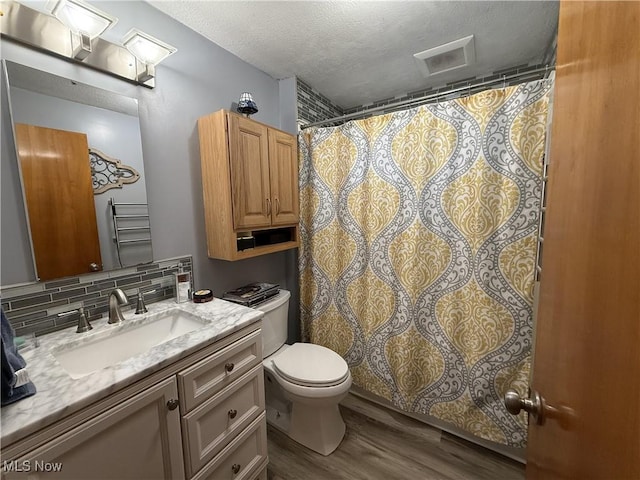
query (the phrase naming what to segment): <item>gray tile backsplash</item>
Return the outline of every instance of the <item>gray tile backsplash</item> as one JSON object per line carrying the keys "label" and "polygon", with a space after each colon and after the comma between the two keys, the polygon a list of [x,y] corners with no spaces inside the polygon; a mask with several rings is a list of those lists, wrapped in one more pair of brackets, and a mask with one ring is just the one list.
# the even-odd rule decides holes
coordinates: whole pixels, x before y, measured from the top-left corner
{"label": "gray tile backsplash", "polygon": [[163,260],[148,264],[113,271],[82,275],[49,282],[2,288],[0,293],[2,307],[18,336],[31,333],[41,335],[65,328],[76,324],[78,318],[74,315],[67,317],[58,317],[59,313],[83,307],[91,320],[104,316],[108,310],[108,297],[113,288],[121,288],[129,299],[129,305],[122,308],[126,310],[135,307],[138,290],[146,291],[155,290],[155,292],[145,295],[145,302],[150,303],[174,297],[174,274],[181,268],[192,273],[193,264],[191,255]]}

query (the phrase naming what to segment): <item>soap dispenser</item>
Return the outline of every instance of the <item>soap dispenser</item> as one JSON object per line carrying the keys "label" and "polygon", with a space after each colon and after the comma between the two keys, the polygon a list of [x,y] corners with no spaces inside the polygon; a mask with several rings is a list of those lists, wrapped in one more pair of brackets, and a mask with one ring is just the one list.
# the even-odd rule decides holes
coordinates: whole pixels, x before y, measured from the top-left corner
{"label": "soap dispenser", "polygon": [[182,272],[180,273],[176,273],[176,283],[175,287],[176,291],[176,303],[183,303],[189,301],[189,297],[191,288],[191,276],[190,272]]}

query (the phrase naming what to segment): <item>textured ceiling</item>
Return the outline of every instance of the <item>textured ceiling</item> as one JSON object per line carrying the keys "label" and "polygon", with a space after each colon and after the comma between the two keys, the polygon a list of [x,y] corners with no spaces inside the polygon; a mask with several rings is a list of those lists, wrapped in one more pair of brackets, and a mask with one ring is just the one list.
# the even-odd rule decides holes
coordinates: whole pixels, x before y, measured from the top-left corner
{"label": "textured ceiling", "polygon": [[[466,1],[289,1],[283,2],[261,1],[164,1],[148,0],[150,4],[249,63],[278,79],[297,76],[343,108],[355,106],[529,62],[540,62],[555,33],[559,4],[555,1]],[[425,78],[416,65],[413,54],[467,36],[475,35],[476,64]]]}

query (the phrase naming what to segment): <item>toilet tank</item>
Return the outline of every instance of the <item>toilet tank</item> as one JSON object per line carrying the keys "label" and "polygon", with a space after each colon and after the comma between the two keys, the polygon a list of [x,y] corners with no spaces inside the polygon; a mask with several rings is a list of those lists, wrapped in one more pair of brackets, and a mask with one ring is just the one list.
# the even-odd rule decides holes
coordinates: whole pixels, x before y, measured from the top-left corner
{"label": "toilet tank", "polygon": [[263,344],[263,359],[277,351],[287,341],[288,321],[288,309],[290,296],[290,292],[286,290],[280,290],[278,294],[265,302],[253,307],[265,313],[262,322]]}

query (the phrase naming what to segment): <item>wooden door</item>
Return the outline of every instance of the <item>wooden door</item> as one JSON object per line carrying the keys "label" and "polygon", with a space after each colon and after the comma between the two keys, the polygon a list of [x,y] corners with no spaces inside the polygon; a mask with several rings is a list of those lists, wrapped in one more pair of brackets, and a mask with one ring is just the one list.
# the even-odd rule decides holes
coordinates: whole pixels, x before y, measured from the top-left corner
{"label": "wooden door", "polygon": [[557,69],[553,115],[546,226],[532,386],[554,409],[543,426],[537,426],[530,419],[527,472],[528,479],[640,479],[640,62],[640,2],[582,2],[564,1],[560,8]]}
{"label": "wooden door", "polygon": [[239,230],[270,226],[271,222],[270,218],[272,207],[269,182],[268,144],[267,127],[243,117],[229,113],[229,143],[234,229]]}
{"label": "wooden door", "polygon": [[298,159],[297,144],[295,137],[280,131],[268,129],[271,196],[273,204],[272,216],[272,225],[290,225],[298,223],[299,215]]}
{"label": "wooden door", "polygon": [[[22,457],[14,464],[21,466],[30,465],[29,478],[46,480],[65,479],[164,479],[173,480],[184,479],[184,471],[179,409],[168,410],[167,401],[178,399],[176,381],[174,376],[112,408]],[[36,461],[53,466],[60,465],[60,471],[36,471]],[[6,479],[25,478],[26,474],[8,473]]]}
{"label": "wooden door", "polygon": [[102,266],[86,134],[16,123],[16,141],[21,170],[37,271],[40,281],[96,271],[92,265]]}

